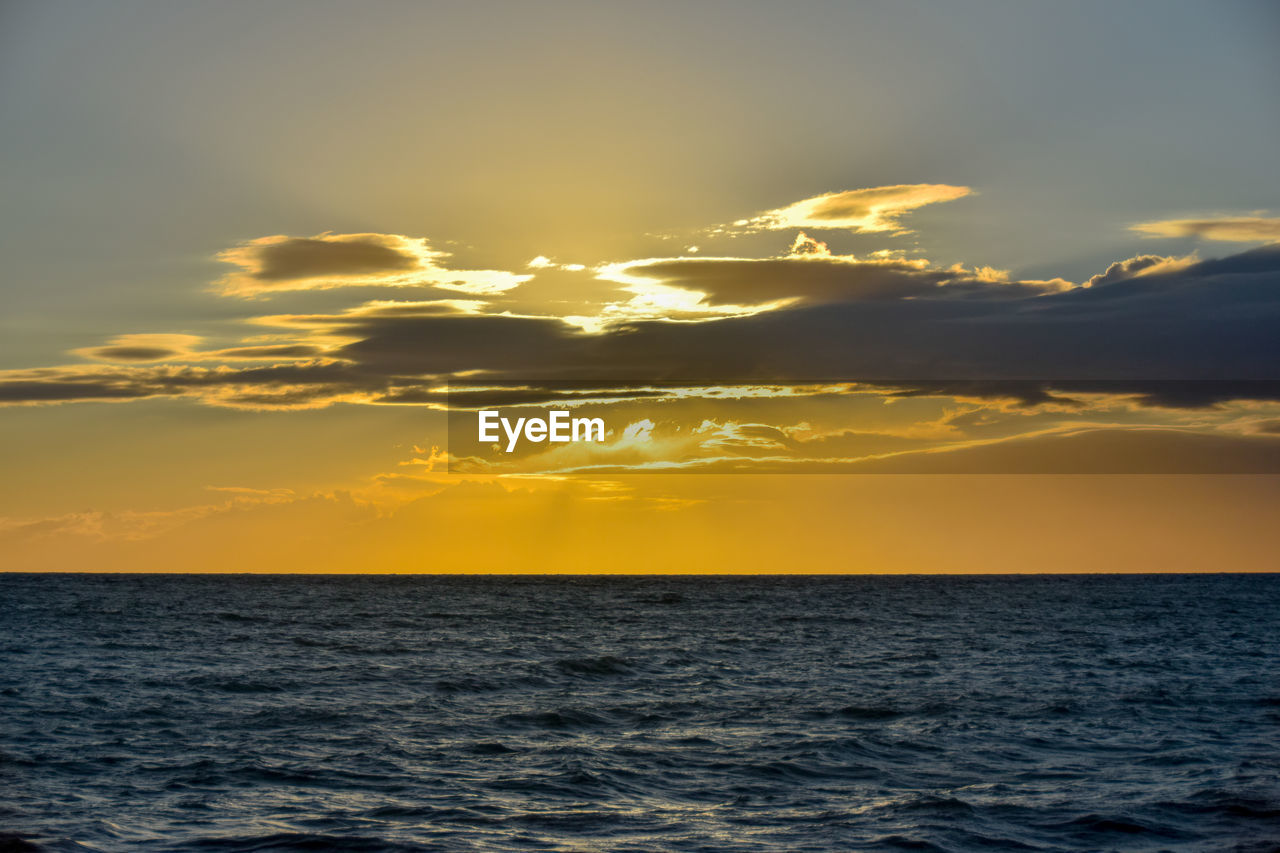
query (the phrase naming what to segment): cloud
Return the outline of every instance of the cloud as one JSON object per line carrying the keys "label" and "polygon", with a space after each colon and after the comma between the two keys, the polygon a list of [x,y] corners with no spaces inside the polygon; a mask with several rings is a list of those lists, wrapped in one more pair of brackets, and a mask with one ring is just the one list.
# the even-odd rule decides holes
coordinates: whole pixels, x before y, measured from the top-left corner
{"label": "cloud", "polygon": [[1259,242],[1266,243],[1280,241],[1280,217],[1247,216],[1243,217],[1215,217],[1161,220],[1131,225],[1131,230],[1153,237],[1197,237],[1208,240],[1236,242]]}
{"label": "cloud", "polygon": [[197,336],[181,334],[127,334],[114,337],[104,346],[75,349],[72,354],[97,360],[127,362],[156,362],[185,357],[203,340]]}
{"label": "cloud", "polygon": [[648,365],[648,378],[824,379],[1083,380],[1280,379],[1280,249],[1268,247],[1217,260],[1139,262],[1103,275],[1100,285],[1089,288],[1047,287],[1035,282],[1003,282],[984,273],[956,272],[899,263],[867,264],[826,258],[754,261],[735,259],[679,259],[645,262],[629,268],[630,275],[650,275],[664,284],[708,293],[708,300],[798,297],[799,301],[775,310],[699,323],[636,321],[585,340],[579,347],[590,355],[579,365],[598,376],[613,370],[634,377]]}
{"label": "cloud", "polygon": [[751,230],[785,230],[797,228],[848,230],[855,233],[880,233],[899,234],[910,233],[899,221],[902,216],[925,205],[955,200],[971,194],[971,188],[941,184],[913,184],[888,186],[833,192],[798,201],[784,207],[763,212],[752,218],[735,222],[733,227]]}
{"label": "cloud", "polygon": [[[257,321],[299,330],[299,339],[205,351],[194,349],[195,340],[126,337],[90,354],[118,362],[156,357],[145,349],[180,351],[173,361],[224,358],[228,363],[213,367],[178,363],[63,366],[0,373],[0,402],[23,403],[186,396],[217,405],[272,407],[320,406],[338,402],[438,403],[436,388],[452,377],[539,380],[734,382],[878,381],[894,393],[1004,395],[1035,406],[1072,393],[1132,394],[1146,405],[1176,408],[1212,406],[1229,399],[1275,399],[1280,369],[1280,247],[1264,247],[1228,257],[1201,261],[1142,257],[1115,264],[1085,289],[1006,280],[988,271],[941,269],[917,262],[859,260],[819,255],[759,260],[702,258],[637,262],[628,269],[713,304],[722,299],[773,299],[773,309],[694,322],[658,318],[623,319],[590,333],[562,318],[483,313],[472,304],[375,302],[333,314],[275,315]],[[269,358],[278,363],[252,367],[233,364],[236,358]],[[311,346],[323,349],[321,357],[307,358]]]}
{"label": "cloud", "polygon": [[[509,296],[480,292],[469,298],[377,299],[332,312],[261,315],[248,322],[282,331],[213,348],[194,335],[132,334],[74,353],[107,364],[52,367],[0,373],[0,404],[185,397],[216,405],[280,408],[318,407],[338,402],[440,405],[442,385],[462,378],[719,383],[879,382],[892,395],[945,393],[1005,396],[1027,406],[1051,404],[1070,394],[1128,394],[1145,405],[1170,409],[1212,406],[1230,399],[1275,399],[1271,383],[1280,377],[1280,245],[1265,246],[1219,259],[1142,255],[1117,262],[1079,287],[1060,279],[1024,280],[988,267],[942,266],[881,251],[864,257],[836,253],[801,231],[784,255],[760,258],[699,256],[638,259],[586,268],[538,257],[519,281],[536,276],[554,297]],[[250,241],[221,256],[240,270],[221,282],[224,289],[249,295],[282,287],[378,286],[466,287],[449,276],[488,275],[485,271],[450,271],[425,240],[385,234],[323,234],[306,238],[276,236]],[[781,209],[830,223],[870,217],[867,227],[881,227],[898,212],[968,192],[964,187],[917,185],[829,194]]]}
{"label": "cloud", "polygon": [[286,488],[263,489],[250,487],[228,486],[218,486],[206,485],[205,490],[243,496],[279,499],[294,497],[294,490]]}
{"label": "cloud", "polygon": [[1072,285],[1060,279],[1049,281],[1011,281],[1005,273],[989,268],[973,270],[961,267],[937,268],[922,260],[859,258],[852,255],[832,255],[824,245],[811,240],[797,241],[799,252],[782,257],[758,259],[712,257],[649,259],[609,266],[600,273],[604,279],[628,284],[626,289],[641,296],[661,288],[699,297],[684,300],[691,310],[729,307],[744,313],[756,313],[749,308],[774,308],[780,299],[815,304],[902,300],[923,297],[941,299],[1015,299],[1068,289]]}
{"label": "cloud", "polygon": [[264,360],[308,358],[320,355],[323,351],[317,346],[299,343],[233,347],[199,354],[205,358],[219,360]]}
{"label": "cloud", "polygon": [[0,404],[32,404],[95,401],[113,401],[168,397],[187,397],[212,405],[246,408],[314,408],[338,402],[368,402],[395,385],[387,376],[369,373],[352,364],[334,360],[318,360],[238,368],[164,364],[143,366],[72,366],[0,372]]}
{"label": "cloud", "polygon": [[314,329],[318,327],[331,327],[338,324],[373,317],[418,317],[481,314],[488,303],[481,300],[434,300],[416,301],[372,300],[344,310],[337,314],[316,313],[308,314],[279,314],[265,315],[249,318],[248,322],[256,325],[289,328]]}
{"label": "cloud", "polygon": [[224,260],[248,261],[253,278],[265,282],[287,281],[332,276],[361,276],[413,269],[424,259],[429,260],[439,256],[421,243],[416,245],[389,235],[369,234],[327,235],[310,238],[275,237],[253,241],[251,254],[246,258],[243,250],[224,253]]}
{"label": "cloud", "polygon": [[978,443],[939,450],[911,451],[852,462],[845,469],[850,473],[985,474],[1280,474],[1280,440],[1267,437],[1205,434],[1181,429],[1092,429],[1059,432]]}
{"label": "cloud", "polygon": [[1030,432],[972,440],[959,435],[931,439],[849,430],[812,438],[803,429],[752,423],[706,421],[690,430],[667,420],[657,425],[647,419],[613,431],[609,443],[542,448],[522,454],[478,453],[449,460],[454,473],[542,473],[546,474],[648,472],[718,473],[1003,474],[1280,474],[1280,438],[1258,433],[1245,434],[1176,425],[1058,424]]}
{"label": "cloud", "polygon": [[126,363],[267,360],[311,358],[322,354],[324,349],[313,344],[297,342],[250,345],[208,350],[195,349],[204,340],[199,336],[180,334],[131,334],[114,337],[107,345],[72,350],[72,354],[99,361]]}
{"label": "cloud", "polygon": [[1177,271],[1196,263],[1197,259],[1193,256],[1179,258],[1145,254],[1111,264],[1105,272],[1092,277],[1082,286],[1087,287],[1100,286],[1137,277],[1141,275],[1151,275],[1156,273]]}
{"label": "cloud", "polygon": [[280,291],[326,289],[345,287],[434,287],[477,295],[494,294],[510,290],[532,276],[497,270],[455,270],[440,265],[450,253],[431,248],[426,239],[390,234],[324,234],[305,238],[280,235],[258,238],[221,252],[217,259],[240,268],[219,281],[215,289],[226,295],[253,297]]}
{"label": "cloud", "polygon": [[845,429],[823,432],[804,424],[789,427],[770,424],[704,421],[695,431],[702,450],[736,453],[749,456],[757,452],[777,460],[780,452],[799,461],[816,459],[855,458],[918,448],[930,444],[924,439],[890,433]]}

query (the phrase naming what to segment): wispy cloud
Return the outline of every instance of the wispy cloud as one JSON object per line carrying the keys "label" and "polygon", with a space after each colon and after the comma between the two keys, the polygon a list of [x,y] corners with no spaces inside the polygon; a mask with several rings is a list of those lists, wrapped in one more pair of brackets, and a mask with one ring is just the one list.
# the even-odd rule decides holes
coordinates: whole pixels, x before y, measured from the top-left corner
{"label": "wispy cloud", "polygon": [[906,214],[925,205],[957,200],[973,193],[968,187],[939,184],[912,184],[868,188],[826,193],[758,214],[754,217],[735,222],[733,227],[748,230],[784,230],[800,228],[848,230],[855,233],[877,233],[902,234],[911,232],[899,221]]}
{"label": "wispy cloud", "polygon": [[325,349],[314,344],[297,341],[281,343],[263,343],[214,349],[198,349],[203,340],[200,336],[181,334],[128,334],[114,337],[106,345],[74,349],[72,354],[98,361],[125,363],[167,362],[286,360],[313,358],[323,353]]}
{"label": "wispy cloud", "polygon": [[199,336],[183,334],[126,334],[114,337],[105,345],[73,350],[73,354],[97,360],[121,362],[155,362],[186,358],[202,340]]}
{"label": "wispy cloud", "polygon": [[1197,237],[1208,240],[1234,242],[1253,242],[1266,243],[1280,241],[1280,217],[1252,216],[1225,216],[1159,220],[1131,225],[1131,230],[1153,237]]}

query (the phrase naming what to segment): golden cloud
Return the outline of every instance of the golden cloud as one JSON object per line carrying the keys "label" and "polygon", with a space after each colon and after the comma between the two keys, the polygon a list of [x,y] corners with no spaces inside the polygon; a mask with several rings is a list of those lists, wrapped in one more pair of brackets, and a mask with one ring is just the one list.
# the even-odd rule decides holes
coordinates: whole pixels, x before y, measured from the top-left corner
{"label": "golden cloud", "polygon": [[734,227],[752,230],[782,230],[796,228],[848,230],[857,233],[880,233],[901,234],[911,232],[898,222],[903,215],[922,206],[955,200],[971,194],[971,188],[941,184],[916,184],[868,188],[828,193],[799,201],[784,207],[763,212],[752,218],[735,222]]}
{"label": "golden cloud", "polygon": [[217,254],[218,260],[240,267],[215,284],[215,290],[227,295],[254,297],[278,291],[327,289],[345,287],[431,287],[477,295],[490,295],[510,290],[533,276],[498,270],[462,270],[446,268],[441,263],[450,253],[433,249],[425,239],[392,234],[323,234],[310,237],[270,236],[257,238]]}
{"label": "golden cloud", "polygon": [[1153,237],[1197,237],[1209,240],[1235,242],[1280,242],[1280,217],[1249,216],[1245,217],[1216,217],[1160,220],[1133,225],[1130,229]]}
{"label": "golden cloud", "polygon": [[72,354],[97,360],[120,362],[154,362],[188,358],[202,339],[197,336],[182,334],[126,334],[114,337],[106,345],[73,350]]}
{"label": "golden cloud", "polygon": [[105,345],[72,350],[72,354],[99,361],[130,363],[154,362],[237,361],[267,360],[271,361],[305,359],[320,355],[325,351],[322,347],[305,342],[262,343],[209,350],[196,349],[203,339],[198,336],[183,334],[127,334],[114,337]]}

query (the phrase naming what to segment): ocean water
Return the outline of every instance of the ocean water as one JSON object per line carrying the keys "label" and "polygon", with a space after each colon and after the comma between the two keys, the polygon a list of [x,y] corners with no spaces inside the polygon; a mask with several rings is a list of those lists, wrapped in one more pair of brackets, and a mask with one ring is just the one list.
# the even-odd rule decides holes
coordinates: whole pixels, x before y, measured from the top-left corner
{"label": "ocean water", "polygon": [[784,851],[879,850],[1280,850],[1280,576],[805,577],[79,576],[0,575],[0,832],[0,850],[206,851],[325,850]]}

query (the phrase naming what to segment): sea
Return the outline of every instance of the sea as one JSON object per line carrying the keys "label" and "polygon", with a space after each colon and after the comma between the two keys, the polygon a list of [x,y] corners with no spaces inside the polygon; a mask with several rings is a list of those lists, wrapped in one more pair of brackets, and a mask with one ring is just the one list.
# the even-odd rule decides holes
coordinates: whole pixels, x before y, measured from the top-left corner
{"label": "sea", "polygon": [[733,576],[149,575],[0,574],[0,851],[1228,851],[1280,851],[1280,575]]}

